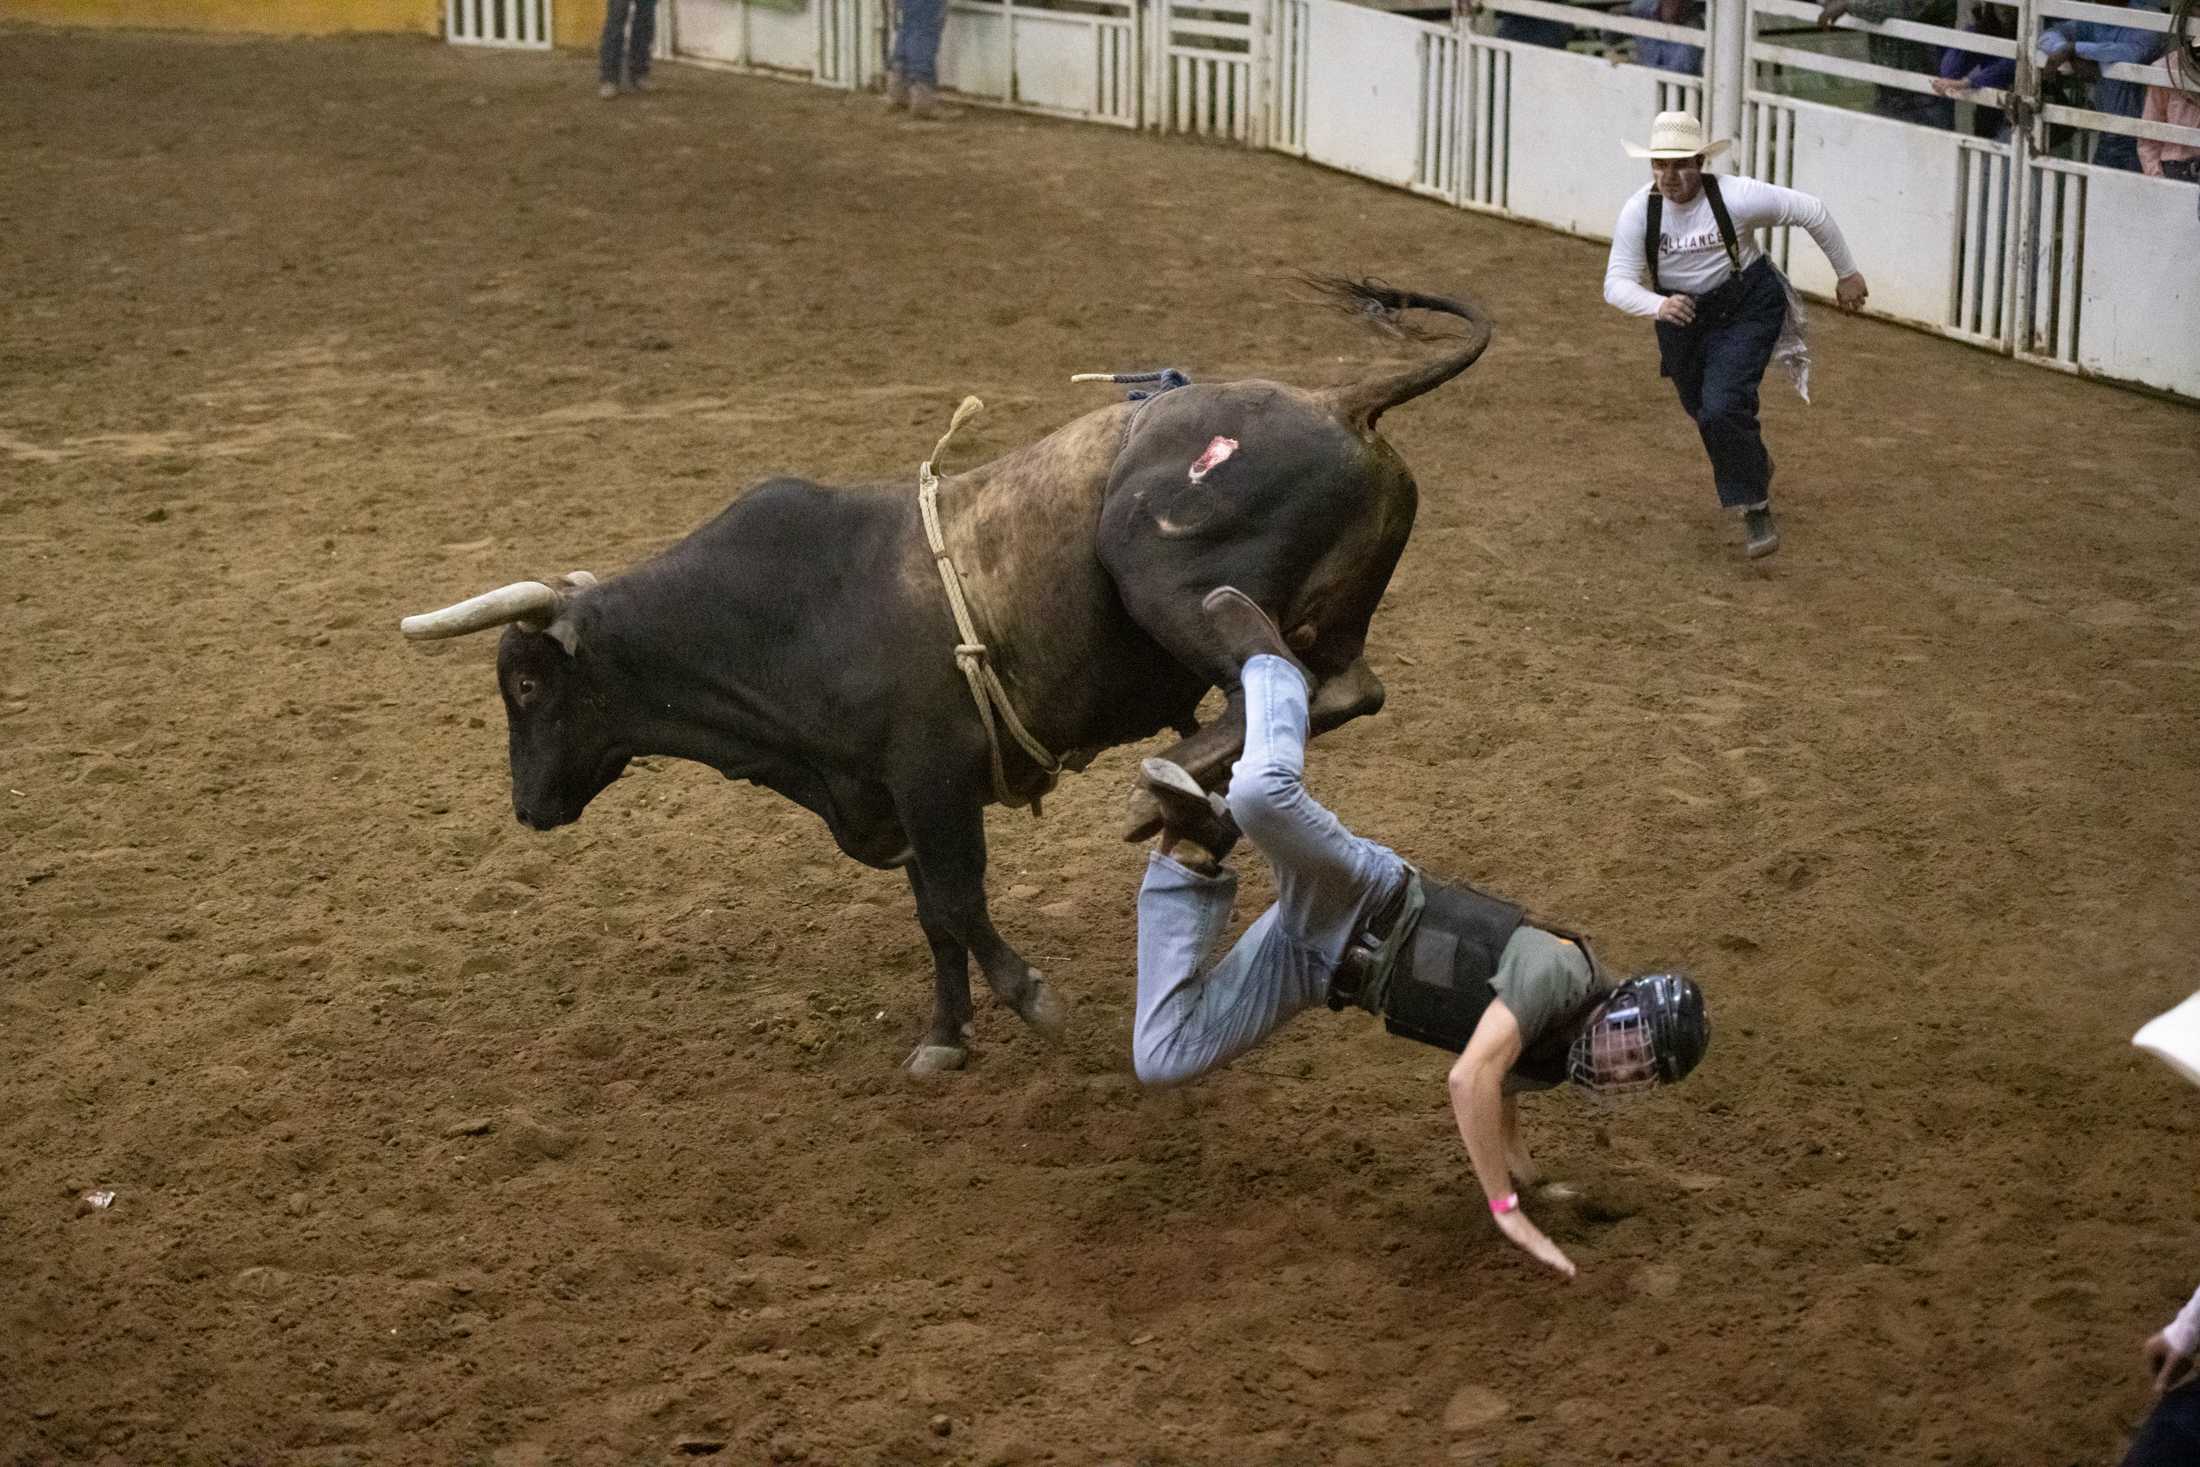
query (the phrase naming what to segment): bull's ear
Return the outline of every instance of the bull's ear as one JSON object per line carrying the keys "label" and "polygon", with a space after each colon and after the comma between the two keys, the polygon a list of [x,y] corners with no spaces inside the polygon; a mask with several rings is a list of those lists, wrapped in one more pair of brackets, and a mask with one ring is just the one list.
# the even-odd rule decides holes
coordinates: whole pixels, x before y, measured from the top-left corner
{"label": "bull's ear", "polygon": [[579,632],[568,611],[571,596],[599,585],[597,576],[585,570],[568,571],[559,578],[566,589],[566,594],[561,596],[559,616],[545,629],[545,633],[557,641],[570,658],[578,653]]}

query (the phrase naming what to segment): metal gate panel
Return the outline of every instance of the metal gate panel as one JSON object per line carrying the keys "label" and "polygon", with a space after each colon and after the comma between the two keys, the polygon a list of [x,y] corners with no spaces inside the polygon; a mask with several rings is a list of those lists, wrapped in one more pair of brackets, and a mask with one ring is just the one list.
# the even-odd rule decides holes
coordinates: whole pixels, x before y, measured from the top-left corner
{"label": "metal gate panel", "polygon": [[721,65],[792,73],[814,81],[821,80],[819,6],[837,6],[840,0],[815,0],[790,8],[741,0],[675,0],[668,21],[679,58]]}
{"label": "metal gate panel", "polygon": [[2200,226],[2191,185],[2056,159],[2032,159],[2023,188],[2028,237],[2021,276],[2014,350],[2020,359],[2065,369],[2104,373],[2189,396],[2200,396],[2200,289],[2190,264],[2200,249]]}
{"label": "metal gate panel", "polygon": [[547,50],[552,44],[551,0],[445,0],[445,37],[452,44]]}
{"label": "metal gate panel", "polygon": [[1419,37],[1426,29],[1423,23],[1338,0],[1309,0],[1309,50],[1319,61],[1308,81],[1306,157],[1378,181],[1403,186],[1415,182],[1421,126],[1422,68]]}
{"label": "metal gate panel", "polygon": [[1044,10],[1010,4],[1010,37],[1015,103],[1043,111],[1133,127],[1140,123],[1141,83],[1135,17],[1129,4],[1113,15]]}
{"label": "metal gate panel", "polygon": [[1412,189],[1455,203],[1459,201],[1461,172],[1461,139],[1465,107],[1464,47],[1457,32],[1448,27],[1425,26],[1419,39],[1419,78],[1417,154]]}
{"label": "metal gate panel", "polygon": [[682,59],[729,65],[745,64],[745,5],[739,0],[676,0],[660,9],[670,10],[670,24],[661,28],[668,33],[676,55]]}
{"label": "metal gate panel", "polygon": [[1093,0],[1074,9],[1005,0],[954,0],[939,54],[940,83],[974,101],[1132,128],[1140,125],[1144,90],[1138,0]]}
{"label": "metal gate panel", "polygon": [[2007,307],[2011,291],[2010,268],[2015,249],[2014,200],[2011,189],[2013,155],[2010,146],[1970,139],[1959,139],[1953,273],[1943,325],[1947,333],[1983,346],[2007,347],[2014,315]]}
{"label": "metal gate panel", "polygon": [[1258,145],[1268,137],[1263,86],[1265,63],[1262,31],[1268,20],[1268,0],[1202,0],[1198,3],[1149,0],[1153,60],[1151,122],[1160,129]]}
{"label": "metal gate panel", "polygon": [[1013,53],[1010,41],[1011,26],[1006,6],[993,0],[952,0],[937,59],[940,84],[973,98],[1005,102],[1012,98]]}
{"label": "metal gate panel", "polygon": [[746,13],[746,64],[778,71],[791,72],[815,78],[817,55],[817,22],[809,6],[790,10],[754,3],[743,6]]}
{"label": "metal gate panel", "polygon": [[1461,172],[1457,201],[1464,206],[1502,212],[1510,212],[1507,159],[1510,147],[1511,88],[1511,50],[1472,38],[1464,42],[1463,88],[1461,130]]}
{"label": "metal gate panel", "polygon": [[[1938,330],[1944,326],[1959,257],[1955,245],[1963,183],[1957,135],[1827,105],[1754,93],[1750,98],[1792,115],[1790,186],[1824,201],[1871,284],[1873,310]],[[1831,297],[1835,275],[1815,246],[1788,241],[1785,269],[1798,288]]]}
{"label": "metal gate panel", "polygon": [[1574,233],[1607,238],[1623,201],[1649,181],[1649,165],[1624,153],[1621,140],[1642,137],[1656,111],[1661,79],[1671,75],[1636,66],[1615,66],[1589,56],[1535,46],[1511,46],[1507,150],[1501,166],[1506,170],[1510,212]]}

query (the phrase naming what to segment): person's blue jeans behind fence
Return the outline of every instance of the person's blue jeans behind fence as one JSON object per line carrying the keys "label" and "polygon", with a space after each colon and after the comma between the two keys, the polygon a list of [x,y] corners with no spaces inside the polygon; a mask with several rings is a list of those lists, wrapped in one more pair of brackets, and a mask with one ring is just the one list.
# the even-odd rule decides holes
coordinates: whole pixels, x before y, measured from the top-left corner
{"label": "person's blue jeans behind fence", "polygon": [[1719,502],[1726,508],[1754,508],[1766,505],[1774,466],[1763,442],[1759,420],[1759,386],[1784,323],[1787,298],[1779,275],[1767,259],[1759,258],[1739,278],[1698,299],[1696,322],[1685,328],[1659,322],[1656,326],[1665,373],[1672,378],[1683,408],[1695,422],[1712,465]]}
{"label": "person's blue jeans behind fence", "polygon": [[607,0],[606,18],[599,45],[599,73],[601,82],[617,85],[622,80],[622,64],[629,78],[639,80],[648,74],[654,41],[657,0]]}
{"label": "person's blue jeans behind fence", "polygon": [[[1700,75],[1703,56],[1701,48],[1680,43],[1639,36],[1635,42],[1635,59],[1641,65],[1663,70]],[[1641,19],[1657,19],[1661,0],[1630,0],[1628,15]],[[1686,24],[1700,24],[1700,13],[1692,13]]]}
{"label": "person's blue jeans behind fence", "polygon": [[899,0],[899,21],[890,58],[890,68],[910,84],[937,86],[937,56],[943,32],[948,0]]}

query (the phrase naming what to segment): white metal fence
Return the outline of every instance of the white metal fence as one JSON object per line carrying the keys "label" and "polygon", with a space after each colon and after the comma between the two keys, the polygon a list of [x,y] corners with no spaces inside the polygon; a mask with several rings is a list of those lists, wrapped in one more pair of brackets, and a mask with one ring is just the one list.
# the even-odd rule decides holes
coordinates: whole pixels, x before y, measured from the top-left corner
{"label": "white metal fence", "polygon": [[[1657,20],[1651,3],[1481,0],[1481,11],[1421,19],[1343,0],[954,0],[940,60],[943,84],[980,103],[1273,148],[1464,207],[1605,239],[1625,197],[1646,181],[1646,167],[1620,150],[1660,109],[1687,108],[1739,145],[1726,167],[1823,197],[1871,279],[1873,312],[2036,363],[2200,395],[2200,188],[2094,162],[2082,147],[2088,137],[2142,137],[2200,147],[2200,131],[2084,108],[2043,86],[2036,60],[2044,36],[2077,23],[2161,34],[2165,15],[2078,0],[1966,0],[1978,12],[2004,15],[2003,35],[1898,21],[1820,25],[1820,5],[1799,0],[1706,0],[1677,7],[1685,21]],[[891,21],[887,0],[665,0],[667,43],[681,59],[788,72],[842,88],[872,85],[883,72]],[[2013,65],[2010,84],[1963,94],[1957,118],[1989,124],[1967,132],[1887,115],[1906,97],[1932,98],[1932,76],[1873,62],[1851,47],[1873,34]],[[1774,231],[1765,248],[1805,292],[1831,294],[1831,273],[1814,247]],[[2108,64],[2104,80],[2166,86],[2162,65]],[[453,5],[546,4],[548,0],[450,0]]]}
{"label": "white metal fence", "polygon": [[445,0],[445,37],[454,44],[533,49],[548,49],[552,43],[551,0]]}

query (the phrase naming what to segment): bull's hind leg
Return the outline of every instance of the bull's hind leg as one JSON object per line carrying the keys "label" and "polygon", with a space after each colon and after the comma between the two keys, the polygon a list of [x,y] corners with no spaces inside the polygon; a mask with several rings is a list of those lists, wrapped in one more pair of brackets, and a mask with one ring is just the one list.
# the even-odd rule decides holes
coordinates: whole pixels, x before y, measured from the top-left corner
{"label": "bull's hind leg", "polygon": [[[952,942],[954,951],[975,957],[993,993],[1033,1028],[1050,1039],[1059,1037],[1067,1023],[1068,1007],[1056,990],[999,935],[990,921],[984,884],[986,856],[982,803],[974,792],[937,778],[937,771],[926,771],[935,776],[896,791],[896,801],[915,853],[913,888],[928,941],[936,931]],[[961,987],[963,1014],[949,1047],[956,1047],[968,1015],[967,978]],[[934,1042],[942,1037],[937,1015]],[[934,944],[936,966],[941,949]]]}

